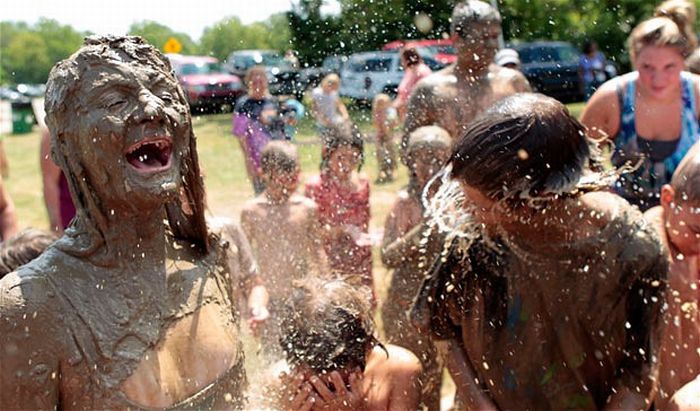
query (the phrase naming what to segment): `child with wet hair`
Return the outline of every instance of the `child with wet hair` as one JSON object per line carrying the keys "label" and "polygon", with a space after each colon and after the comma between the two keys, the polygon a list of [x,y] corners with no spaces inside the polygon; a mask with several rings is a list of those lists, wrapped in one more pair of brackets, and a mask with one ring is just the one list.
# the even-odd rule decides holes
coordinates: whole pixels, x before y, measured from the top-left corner
{"label": "child with wet hair", "polygon": [[398,343],[415,353],[421,361],[424,371],[421,377],[422,403],[429,410],[440,410],[440,388],[442,377],[442,366],[438,361],[437,351],[430,337],[422,334],[409,322],[408,315],[413,299],[419,289],[427,269],[424,265],[424,261],[432,261],[441,249],[433,247],[440,241],[422,242],[426,229],[423,216],[425,212],[422,199],[424,188],[432,176],[443,167],[450,155],[451,145],[451,138],[445,129],[437,126],[423,126],[411,132],[406,150],[407,162],[410,174],[408,186],[399,192],[398,196],[385,223],[383,244],[381,250],[382,261],[386,267],[394,270],[392,275],[387,297],[382,306],[382,320],[388,343]]}
{"label": "child with wet hair", "polygon": [[255,259],[259,266],[259,275],[254,279],[248,302],[250,319],[249,323],[255,334],[261,335],[262,345],[266,354],[279,354],[278,349],[280,311],[281,303],[291,290],[292,281],[305,277],[308,273],[326,271],[325,257],[321,245],[316,206],[311,200],[296,193],[300,172],[297,148],[290,142],[274,141],[267,144],[261,154],[261,175],[266,188],[262,195],[250,200],[245,204],[241,214],[241,226],[251,245]]}
{"label": "child with wet hair", "polygon": [[308,277],[296,284],[286,301],[282,322],[283,335],[280,344],[285,353],[289,371],[280,378],[282,388],[275,399],[279,402],[279,409],[286,411],[307,410],[351,411],[362,410],[389,410],[402,411],[419,409],[419,377],[421,370],[420,362],[410,351],[394,345],[382,345],[375,336],[370,303],[370,290],[366,287],[357,287],[337,278]]}
{"label": "child with wet hair", "polygon": [[367,177],[359,173],[364,157],[364,143],[358,127],[346,124],[338,127],[331,127],[322,136],[322,158],[320,174],[310,178],[305,187],[305,194],[315,202],[318,208],[318,216],[322,229],[321,241],[329,262],[330,270],[352,284],[365,285],[373,289],[371,241],[369,237],[370,207],[369,201],[370,189]]}
{"label": "child with wet hair", "polygon": [[52,243],[57,239],[57,236],[49,232],[33,228],[28,228],[21,231],[4,242],[0,246],[0,278],[33,260],[37,257]]}
{"label": "child with wet hair", "polygon": [[393,181],[394,177],[393,174],[396,168],[396,148],[393,139],[394,135],[393,130],[399,123],[396,109],[392,107],[392,100],[387,94],[381,93],[374,96],[372,107],[372,121],[375,131],[375,138],[377,162],[379,166],[379,175],[375,183],[380,184]]}
{"label": "child with wet hair", "polygon": [[412,314],[415,324],[438,339],[448,368],[456,383],[459,397],[471,409],[649,409],[657,388],[660,327],[668,262],[661,249],[657,234],[644,220],[640,212],[615,194],[605,191],[619,171],[600,171],[598,150],[582,126],[559,101],[539,94],[523,93],[503,99],[480,115],[462,134],[441,177],[445,180],[430,202],[431,217],[451,241],[436,260],[419,293]]}
{"label": "child with wet hair", "polygon": [[[688,153],[675,172],[670,183],[662,187],[660,200],[662,204],[647,211],[645,216],[657,230],[670,262],[670,268],[666,291],[667,303],[665,331],[660,344],[660,389],[655,402],[656,408],[664,410],[668,408],[671,396],[700,375],[700,314],[698,310],[699,298],[698,294],[700,262],[700,144],[696,144]],[[695,409],[700,409],[700,397],[696,390],[694,396],[681,401],[687,402],[692,398]]]}

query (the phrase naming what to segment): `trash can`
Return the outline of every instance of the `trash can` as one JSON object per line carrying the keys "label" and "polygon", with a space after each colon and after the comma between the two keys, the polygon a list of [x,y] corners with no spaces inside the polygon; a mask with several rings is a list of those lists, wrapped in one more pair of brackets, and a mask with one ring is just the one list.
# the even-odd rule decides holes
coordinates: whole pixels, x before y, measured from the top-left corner
{"label": "trash can", "polygon": [[34,124],[35,123],[33,111],[31,104],[16,104],[12,103],[12,134],[23,134],[31,132]]}

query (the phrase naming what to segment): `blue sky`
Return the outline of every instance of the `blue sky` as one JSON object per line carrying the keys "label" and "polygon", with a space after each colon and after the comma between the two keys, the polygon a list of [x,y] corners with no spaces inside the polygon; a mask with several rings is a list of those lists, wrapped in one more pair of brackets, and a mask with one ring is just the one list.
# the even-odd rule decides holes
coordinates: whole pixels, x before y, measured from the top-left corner
{"label": "blue sky", "polygon": [[[54,19],[63,24],[68,24],[81,31],[88,30],[98,34],[125,34],[132,22],[143,20],[153,20],[170,27],[176,31],[186,33],[195,40],[199,39],[204,28],[226,17],[237,16],[246,24],[266,19],[270,14],[291,10],[292,0],[256,0],[252,3],[248,0],[208,0],[201,2],[189,0],[113,0],[109,1],[99,0],[17,0],[3,2],[0,20],[23,21],[32,24],[42,17]],[[326,13],[336,13],[339,9],[338,1],[328,0],[324,8]]]}

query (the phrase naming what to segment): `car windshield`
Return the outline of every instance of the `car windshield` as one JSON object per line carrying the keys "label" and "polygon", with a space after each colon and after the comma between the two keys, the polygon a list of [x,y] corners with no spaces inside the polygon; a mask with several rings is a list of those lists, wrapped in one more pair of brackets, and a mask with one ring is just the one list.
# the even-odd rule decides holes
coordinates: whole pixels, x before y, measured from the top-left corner
{"label": "car windshield", "polygon": [[219,73],[223,72],[219,64],[220,63],[208,62],[202,62],[200,63],[188,63],[180,65],[178,71],[180,75],[205,74]]}
{"label": "car windshield", "polygon": [[520,59],[523,64],[534,63],[561,62],[576,62],[578,58],[579,52],[572,46],[539,46],[535,47],[528,47],[520,49],[518,51]]}
{"label": "car windshield", "polygon": [[391,64],[392,60],[391,58],[370,58],[365,60],[359,60],[353,61],[350,65],[350,70],[357,72],[386,72],[390,71]]}
{"label": "car windshield", "polygon": [[453,46],[445,45],[434,45],[436,46],[431,46],[425,47],[430,53],[435,54],[448,54],[452,55],[456,54],[456,52]]}
{"label": "car windshield", "polygon": [[274,53],[258,53],[254,54],[250,54],[234,56],[235,66],[247,69],[255,65],[261,65],[267,67],[289,67],[290,65],[280,54]]}

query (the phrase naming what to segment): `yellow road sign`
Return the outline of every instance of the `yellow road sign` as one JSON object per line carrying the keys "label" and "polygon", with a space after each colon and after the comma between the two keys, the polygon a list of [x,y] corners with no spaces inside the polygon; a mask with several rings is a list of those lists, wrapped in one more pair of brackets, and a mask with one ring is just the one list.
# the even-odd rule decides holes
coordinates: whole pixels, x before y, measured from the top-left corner
{"label": "yellow road sign", "polygon": [[167,53],[178,53],[182,50],[182,46],[180,42],[175,38],[174,37],[170,37],[166,42],[163,47],[164,52]]}

